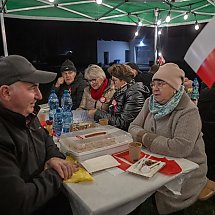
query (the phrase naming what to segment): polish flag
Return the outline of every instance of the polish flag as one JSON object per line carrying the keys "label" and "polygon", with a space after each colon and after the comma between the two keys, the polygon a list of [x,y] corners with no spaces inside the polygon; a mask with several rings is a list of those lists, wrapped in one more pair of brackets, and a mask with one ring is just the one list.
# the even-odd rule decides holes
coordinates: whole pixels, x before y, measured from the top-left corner
{"label": "polish flag", "polygon": [[184,59],[203,81],[208,87],[212,87],[213,83],[215,83],[215,15],[214,17],[204,28],[199,34],[194,41],[188,50],[186,54]]}

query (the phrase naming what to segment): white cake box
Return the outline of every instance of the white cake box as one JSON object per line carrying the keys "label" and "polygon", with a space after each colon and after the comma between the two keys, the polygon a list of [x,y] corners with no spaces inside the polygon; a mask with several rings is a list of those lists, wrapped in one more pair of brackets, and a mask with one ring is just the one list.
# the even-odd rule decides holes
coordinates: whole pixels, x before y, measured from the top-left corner
{"label": "white cake box", "polygon": [[100,126],[83,130],[71,132],[66,134],[62,135],[60,139],[60,147],[61,151],[67,154],[71,154],[73,157],[79,161],[81,161],[99,156],[107,154],[112,154],[118,152],[123,151],[128,149],[128,143],[134,141],[129,133],[115,127],[108,125],[104,126]]}

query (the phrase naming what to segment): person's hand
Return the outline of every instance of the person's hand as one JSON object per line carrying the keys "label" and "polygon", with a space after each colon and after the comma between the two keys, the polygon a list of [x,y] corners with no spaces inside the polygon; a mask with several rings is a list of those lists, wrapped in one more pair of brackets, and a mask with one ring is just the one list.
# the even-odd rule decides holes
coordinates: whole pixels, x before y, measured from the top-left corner
{"label": "person's hand", "polygon": [[64,83],[64,78],[63,77],[59,77],[55,85],[56,88],[60,87],[60,85]]}
{"label": "person's hand", "polygon": [[94,118],[95,113],[97,109],[92,109],[87,112],[89,113],[87,113],[89,118]]}
{"label": "person's hand", "polygon": [[185,91],[188,92],[188,89],[192,89],[192,85],[193,81],[188,79],[189,78],[185,77],[184,82]]}
{"label": "person's hand", "polygon": [[56,171],[57,171],[61,178],[64,179],[69,179],[72,175],[72,174],[78,170],[78,168],[77,164],[73,164],[70,162],[63,159],[56,157],[54,157],[50,159],[45,163],[45,167],[44,169],[52,168]]}

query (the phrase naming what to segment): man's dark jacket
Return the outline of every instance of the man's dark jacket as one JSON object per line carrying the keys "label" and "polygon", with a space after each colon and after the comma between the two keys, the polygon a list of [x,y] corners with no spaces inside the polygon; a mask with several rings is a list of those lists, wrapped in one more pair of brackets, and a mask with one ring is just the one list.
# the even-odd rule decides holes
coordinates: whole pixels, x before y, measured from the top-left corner
{"label": "man's dark jacket", "polygon": [[62,180],[56,171],[50,168],[45,170],[44,169],[45,162],[52,157],[57,157],[64,158],[45,129],[41,127],[37,117],[30,118],[28,124],[26,124],[26,118],[19,114],[8,110],[0,106],[0,215],[24,215],[29,214],[36,210],[47,202],[56,195],[58,194],[62,185]]}

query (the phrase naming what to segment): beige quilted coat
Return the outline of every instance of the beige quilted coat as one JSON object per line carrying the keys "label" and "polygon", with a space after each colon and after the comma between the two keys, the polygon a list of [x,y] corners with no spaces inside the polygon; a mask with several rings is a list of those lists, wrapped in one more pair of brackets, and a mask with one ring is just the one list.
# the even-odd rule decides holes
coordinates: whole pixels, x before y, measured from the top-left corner
{"label": "beige quilted coat", "polygon": [[168,115],[162,118],[155,120],[153,116],[149,111],[149,99],[145,101],[143,108],[134,121],[130,124],[129,131],[133,135],[134,140],[143,142],[146,147],[152,152],[163,155],[181,158],[185,158],[198,164],[199,168],[193,171],[191,176],[184,179],[182,183],[181,195],[175,195],[165,187],[160,188],[155,195],[157,208],[160,214],[168,214],[188,207],[196,201],[200,192],[205,185],[207,181],[206,175],[207,171],[207,162],[204,143],[202,138],[201,127],[201,120],[199,114],[198,109],[185,93],[184,93],[177,107]]}

